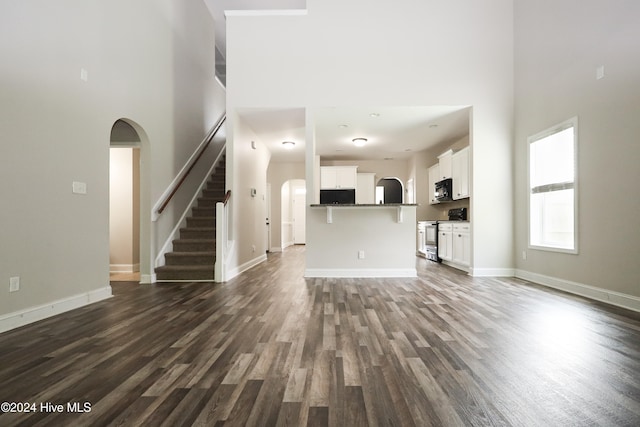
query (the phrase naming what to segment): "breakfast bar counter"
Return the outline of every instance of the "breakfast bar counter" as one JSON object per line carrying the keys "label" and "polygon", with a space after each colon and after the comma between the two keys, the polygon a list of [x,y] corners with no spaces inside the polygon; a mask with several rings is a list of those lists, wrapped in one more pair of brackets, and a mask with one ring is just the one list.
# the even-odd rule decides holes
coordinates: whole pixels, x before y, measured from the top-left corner
{"label": "breakfast bar counter", "polygon": [[360,209],[365,210],[376,209],[374,210],[383,209],[395,209],[397,212],[397,222],[402,223],[404,219],[404,213],[406,209],[414,209],[419,205],[415,204],[388,203],[386,204],[312,204],[309,206],[313,209],[326,209],[327,217],[327,223],[329,224],[333,223],[333,215],[335,210],[354,209]]}

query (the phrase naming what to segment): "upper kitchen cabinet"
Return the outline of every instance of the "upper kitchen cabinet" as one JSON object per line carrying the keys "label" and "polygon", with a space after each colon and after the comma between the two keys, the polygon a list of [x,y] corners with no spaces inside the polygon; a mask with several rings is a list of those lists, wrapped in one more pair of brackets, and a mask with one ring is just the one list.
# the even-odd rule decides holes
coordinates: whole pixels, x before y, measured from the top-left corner
{"label": "upper kitchen cabinet", "polygon": [[320,169],[320,189],[357,189],[357,166],[322,166]]}
{"label": "upper kitchen cabinet", "polygon": [[438,204],[439,200],[435,196],[435,183],[441,180],[439,169],[439,164],[435,164],[428,169],[429,193],[429,204]]}
{"label": "upper kitchen cabinet", "polygon": [[469,189],[469,175],[470,177],[469,168],[469,146],[452,154],[451,157],[452,183],[452,196],[453,200],[468,198],[470,194]]}
{"label": "upper kitchen cabinet", "polygon": [[452,178],[452,160],[453,150],[449,150],[439,156],[438,155],[439,165],[439,177],[438,181],[450,178]]}
{"label": "upper kitchen cabinet", "polygon": [[375,173],[357,173],[356,204],[375,204]]}

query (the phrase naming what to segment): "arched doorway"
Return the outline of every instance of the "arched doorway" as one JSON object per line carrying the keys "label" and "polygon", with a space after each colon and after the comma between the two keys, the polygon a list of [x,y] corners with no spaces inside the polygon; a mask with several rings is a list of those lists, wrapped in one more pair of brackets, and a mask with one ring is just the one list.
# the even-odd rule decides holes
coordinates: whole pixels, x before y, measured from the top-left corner
{"label": "arched doorway", "polygon": [[376,186],[376,204],[395,203],[403,203],[403,195],[404,191],[402,182],[398,178],[392,177],[387,177],[379,180]]}
{"label": "arched doorway", "polygon": [[114,121],[110,134],[110,239],[110,271],[112,280],[137,281],[141,283],[152,283],[151,268],[151,244],[149,181],[148,154],[149,148],[146,133],[137,123],[125,118]]}

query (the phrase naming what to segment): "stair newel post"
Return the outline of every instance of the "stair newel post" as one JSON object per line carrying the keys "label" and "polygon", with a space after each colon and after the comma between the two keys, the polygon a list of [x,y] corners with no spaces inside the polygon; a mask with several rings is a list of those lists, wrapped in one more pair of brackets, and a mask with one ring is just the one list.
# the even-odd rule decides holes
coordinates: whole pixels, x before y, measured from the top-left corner
{"label": "stair newel post", "polygon": [[232,192],[228,190],[225,195],[224,200],[216,203],[216,228],[215,251],[214,278],[215,282],[224,282],[226,275],[226,256],[228,233],[228,202]]}

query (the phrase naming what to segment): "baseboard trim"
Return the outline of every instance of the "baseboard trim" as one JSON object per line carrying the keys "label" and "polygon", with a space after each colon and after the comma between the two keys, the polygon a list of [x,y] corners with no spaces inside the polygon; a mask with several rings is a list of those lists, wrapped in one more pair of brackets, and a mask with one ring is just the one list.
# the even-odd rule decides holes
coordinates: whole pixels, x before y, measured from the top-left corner
{"label": "baseboard trim", "polygon": [[138,263],[134,264],[110,264],[110,273],[130,273],[139,272],[140,270],[140,265],[141,264]]}
{"label": "baseboard trim", "polygon": [[602,302],[634,311],[640,312],[640,298],[634,296],[592,286],[580,283],[539,274],[519,269],[515,269],[515,277],[542,285]]}
{"label": "baseboard trim", "polygon": [[140,281],[139,283],[142,284],[152,284],[157,282],[156,274],[154,273],[152,274],[141,274]]}
{"label": "baseboard trim", "polygon": [[470,275],[476,277],[514,277],[516,269],[511,268],[472,268],[468,271]]}
{"label": "baseboard trim", "polygon": [[307,278],[389,278],[412,278],[417,277],[417,271],[415,268],[399,269],[325,269],[307,268],[304,275]]}
{"label": "baseboard trim", "polygon": [[260,256],[255,258],[232,269],[228,270],[224,281],[228,281],[242,273],[267,260],[267,256],[268,255],[264,254]]}
{"label": "baseboard trim", "polygon": [[0,333],[4,332],[32,323],[72,310],[97,302],[107,299],[112,297],[112,288],[108,286],[81,294],[58,300],[45,304],[14,312],[0,317]]}

